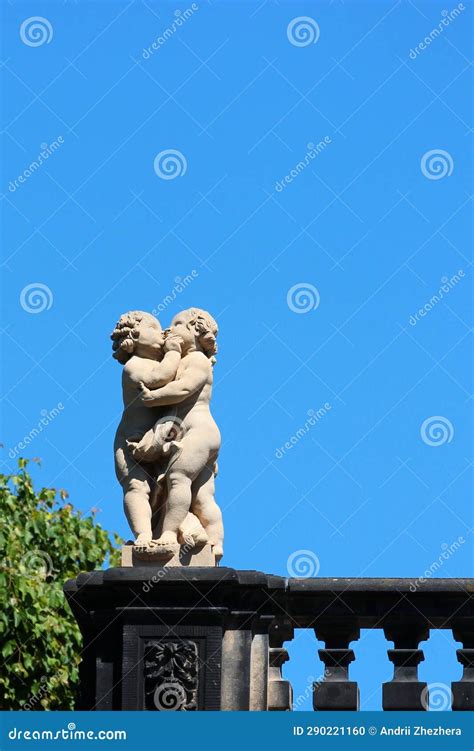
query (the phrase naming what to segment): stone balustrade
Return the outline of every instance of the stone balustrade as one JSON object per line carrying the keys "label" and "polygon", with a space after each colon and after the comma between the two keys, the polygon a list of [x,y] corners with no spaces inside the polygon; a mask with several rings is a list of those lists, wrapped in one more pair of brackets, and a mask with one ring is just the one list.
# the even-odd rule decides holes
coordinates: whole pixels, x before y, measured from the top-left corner
{"label": "stone balustrade", "polygon": [[382,686],[383,710],[428,710],[430,688],[418,678],[418,665],[425,659],[420,645],[435,628],[451,632],[462,647],[456,651],[463,675],[451,685],[453,710],[474,710],[474,579],[433,579],[429,580],[349,578],[287,578],[225,568],[174,568],[166,569],[120,568],[83,574],[65,585],[67,598],[83,633],[85,645],[81,670],[81,695],[77,709],[168,709],[161,695],[169,691],[180,709],[214,710],[287,711],[292,709],[292,688],[283,675],[295,629],[311,629],[324,646],[318,653],[325,667],[323,679],[313,686],[313,706],[315,710],[358,710],[360,704],[358,683],[350,679],[350,666],[357,657],[357,643],[361,629],[380,629],[394,646],[388,649],[388,659],[393,665],[393,678]]}

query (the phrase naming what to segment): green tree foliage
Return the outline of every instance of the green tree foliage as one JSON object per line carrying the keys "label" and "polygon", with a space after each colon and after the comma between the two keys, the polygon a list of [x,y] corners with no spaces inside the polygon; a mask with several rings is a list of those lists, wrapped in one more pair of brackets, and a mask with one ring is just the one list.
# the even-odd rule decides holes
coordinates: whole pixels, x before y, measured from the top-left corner
{"label": "green tree foliage", "polygon": [[[0,709],[73,710],[81,647],[81,636],[75,620],[65,600],[62,589],[64,582],[81,572],[100,568],[105,564],[118,565],[118,550],[112,544],[108,534],[95,520],[94,516],[84,516],[67,501],[67,492],[44,488],[35,493],[31,477],[26,469],[27,460],[19,459],[19,473],[12,475],[0,475],[0,650],[1,654],[0,685]],[[116,545],[121,540],[115,535]]]}

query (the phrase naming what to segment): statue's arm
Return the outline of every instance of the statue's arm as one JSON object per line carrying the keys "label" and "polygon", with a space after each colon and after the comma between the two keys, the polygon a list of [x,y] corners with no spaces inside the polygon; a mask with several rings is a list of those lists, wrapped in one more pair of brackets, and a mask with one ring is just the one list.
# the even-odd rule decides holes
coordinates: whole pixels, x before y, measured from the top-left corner
{"label": "statue's arm", "polygon": [[208,371],[209,365],[209,360],[201,360],[199,357],[199,361],[194,361],[190,363],[179,378],[156,390],[149,390],[142,382],[141,387],[140,399],[145,405],[150,407],[170,405],[180,403],[201,389],[207,382],[209,375]]}
{"label": "statue's arm", "polygon": [[175,378],[181,358],[181,354],[180,351],[171,350],[166,352],[161,362],[154,365],[147,378],[144,382],[146,387],[153,388],[157,388],[166,385]]}

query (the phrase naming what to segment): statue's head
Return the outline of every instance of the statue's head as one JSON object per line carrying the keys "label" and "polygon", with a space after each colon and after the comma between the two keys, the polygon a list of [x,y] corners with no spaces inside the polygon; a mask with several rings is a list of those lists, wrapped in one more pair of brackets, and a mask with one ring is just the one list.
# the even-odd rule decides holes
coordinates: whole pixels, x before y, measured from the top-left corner
{"label": "statue's head", "polygon": [[216,339],[218,331],[218,327],[216,322],[208,312],[197,308],[190,308],[180,312],[173,318],[170,328],[170,333],[179,336],[183,341],[182,350],[183,355],[190,350],[195,349],[203,352],[208,357],[212,359],[217,352],[217,346]]}
{"label": "statue's head", "polygon": [[129,311],[121,316],[111,335],[113,342],[113,355],[120,363],[124,364],[134,355],[145,358],[158,359],[163,352],[164,335],[160,323],[152,314],[142,311]]}

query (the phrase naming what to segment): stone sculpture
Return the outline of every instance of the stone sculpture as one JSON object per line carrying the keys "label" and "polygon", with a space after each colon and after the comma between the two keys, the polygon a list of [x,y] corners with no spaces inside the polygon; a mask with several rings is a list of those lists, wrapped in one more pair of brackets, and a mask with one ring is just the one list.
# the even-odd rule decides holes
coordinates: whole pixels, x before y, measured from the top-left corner
{"label": "stone sculpture", "polygon": [[210,544],[216,561],[223,556],[223,528],[221,512],[214,498],[214,484],[220,440],[220,433],[210,411],[210,404],[218,327],[211,315],[202,309],[190,308],[175,316],[169,329],[163,331],[159,321],[152,315],[143,311],[131,311],[121,316],[112,333],[114,356],[124,366],[122,379],[124,410],[116,435],[114,448],[116,473],[123,490],[125,513],[135,538],[133,552],[140,559],[165,561],[174,558],[182,545],[188,550]]}

